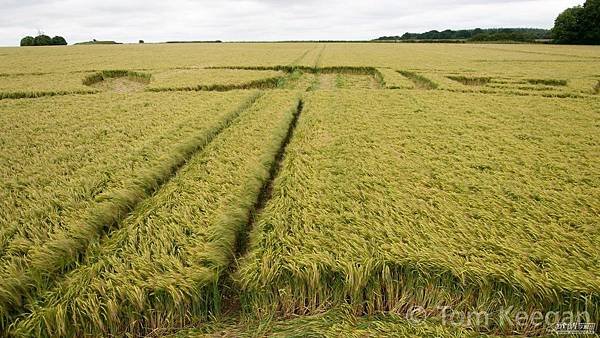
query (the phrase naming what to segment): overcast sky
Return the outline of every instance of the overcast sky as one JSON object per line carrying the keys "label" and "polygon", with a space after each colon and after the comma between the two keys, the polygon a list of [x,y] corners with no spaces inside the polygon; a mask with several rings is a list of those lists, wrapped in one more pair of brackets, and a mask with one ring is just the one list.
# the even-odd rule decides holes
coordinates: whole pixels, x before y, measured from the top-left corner
{"label": "overcast sky", "polygon": [[421,32],[433,29],[441,30],[445,29],[507,27],[524,27],[551,28],[555,17],[567,7],[581,4],[584,0],[331,0],[309,0],[297,1],[275,0],[52,0],[0,0],[0,46],[18,45],[21,37],[35,34],[40,30],[51,36],[62,35],[70,43],[94,39],[124,42],[136,42],[140,39],[150,42],[173,40],[287,40],[330,39],[369,39],[384,35],[400,35],[406,32]]}

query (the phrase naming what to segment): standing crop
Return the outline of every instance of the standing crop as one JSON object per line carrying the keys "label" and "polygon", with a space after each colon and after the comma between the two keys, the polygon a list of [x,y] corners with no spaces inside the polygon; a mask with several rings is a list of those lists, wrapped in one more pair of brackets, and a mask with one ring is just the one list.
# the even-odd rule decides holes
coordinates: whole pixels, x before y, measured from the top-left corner
{"label": "standing crop", "polygon": [[[370,94],[319,92],[307,98],[304,112],[274,187],[273,196],[258,220],[251,249],[237,276],[244,289],[243,301],[249,313],[279,313],[283,315],[316,313],[331,306],[347,304],[359,315],[383,312],[407,313],[414,306],[421,306],[434,313],[443,305],[463,312],[485,309],[491,313],[512,307],[511,317],[518,311],[588,311],[593,321],[600,319],[600,284],[594,256],[598,256],[598,200],[593,197],[599,178],[600,162],[579,154],[592,153],[599,134],[591,120],[599,106],[594,100],[569,102],[557,113],[554,103],[544,98],[528,99],[438,92],[423,94],[414,91],[400,94]],[[547,328],[515,327],[493,316],[485,329],[501,333],[539,333]],[[571,142],[563,143],[560,131],[569,120]],[[547,175],[564,179],[548,182]]]}
{"label": "standing crop", "polygon": [[93,247],[84,264],[71,272],[53,289],[42,294],[39,301],[34,304],[32,314],[17,323],[15,333],[27,335],[119,335],[124,333],[147,334],[156,328],[179,327],[217,312],[220,306],[220,294],[218,288],[220,276],[232,263],[239,234],[244,228],[262,186],[269,176],[269,171],[291,122],[296,101],[293,93],[288,95],[268,96],[258,99],[255,105],[245,111],[221,134],[188,162],[182,170],[154,196],[144,201],[124,222],[121,228]]}

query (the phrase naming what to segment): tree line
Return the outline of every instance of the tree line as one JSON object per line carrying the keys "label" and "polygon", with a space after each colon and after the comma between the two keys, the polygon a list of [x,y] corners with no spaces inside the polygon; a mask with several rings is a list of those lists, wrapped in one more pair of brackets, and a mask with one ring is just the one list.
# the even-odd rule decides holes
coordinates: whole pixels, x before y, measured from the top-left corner
{"label": "tree line", "polygon": [[508,28],[457,30],[449,30],[440,31],[434,30],[423,33],[406,33],[401,36],[384,36],[374,40],[377,41],[386,41],[391,40],[410,41],[429,40],[433,41],[438,40],[444,40],[449,41],[453,40],[468,41],[510,41],[531,42],[537,40],[552,40],[556,43],[569,44],[600,44],[600,0],[586,0],[584,4],[567,9],[556,18],[554,27],[550,30],[530,28]]}
{"label": "tree line", "polygon": [[574,44],[600,44],[600,0],[588,0],[581,6],[577,6],[569,8],[560,14],[557,18],[552,32],[554,40],[559,43]]}
{"label": "tree line", "polygon": [[67,42],[64,37],[60,36],[56,36],[52,37],[40,33],[37,37],[27,36],[21,39],[20,46],[42,46],[63,45],[67,45]]}
{"label": "tree line", "polygon": [[423,33],[406,33],[401,36],[386,36],[375,39],[379,41],[392,40],[460,40],[483,41],[500,41],[504,40],[517,41],[531,41],[539,39],[550,39],[550,31],[545,29],[523,28],[501,28],[485,29],[478,28],[467,30],[449,30],[440,31],[434,30]]}

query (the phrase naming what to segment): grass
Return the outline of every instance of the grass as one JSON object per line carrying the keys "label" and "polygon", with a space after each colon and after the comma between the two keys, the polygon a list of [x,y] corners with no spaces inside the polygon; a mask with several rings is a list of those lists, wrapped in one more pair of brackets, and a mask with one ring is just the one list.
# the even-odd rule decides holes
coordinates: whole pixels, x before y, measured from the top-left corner
{"label": "grass", "polygon": [[126,78],[131,81],[140,82],[138,83],[148,84],[152,78],[151,74],[126,70],[105,70],[103,71],[88,75],[82,80],[82,83],[87,86],[91,86],[111,78]]}
{"label": "grass", "polygon": [[480,86],[488,84],[493,79],[490,77],[477,77],[457,76],[448,76],[449,79],[459,82],[465,85],[472,86]]}
{"label": "grass", "polygon": [[380,68],[379,71],[382,76],[383,81],[382,83],[382,87],[388,89],[410,89],[414,88],[413,82],[401,75],[396,71],[392,69],[388,68]]}
{"label": "grass", "polygon": [[537,85],[556,86],[567,86],[568,81],[567,80],[557,79],[527,79],[526,81],[531,84]]}
{"label": "grass", "polygon": [[12,77],[27,76],[46,75],[47,75],[52,73],[42,72],[35,72],[33,73],[0,73],[0,77]]}
{"label": "grass", "polygon": [[95,90],[77,90],[73,91],[31,91],[9,92],[0,92],[0,100],[5,99],[14,99],[33,98],[37,98],[49,96],[75,95],[94,94],[98,92]]}
{"label": "grass", "polygon": [[[557,114],[553,103],[543,98],[487,98],[488,106],[482,107],[468,94],[437,92],[433,94],[381,94],[375,98],[349,93],[320,92],[307,99],[304,112],[273,190],[273,197],[257,222],[250,252],[236,276],[243,288],[242,301],[248,315],[277,313],[282,316],[312,314],[337,305],[349,304],[357,316],[388,312],[403,314],[415,305],[426,307],[434,316],[437,306],[450,306],[459,311],[479,309],[495,312],[504,307],[514,306],[514,311],[560,311],[588,309],[593,322],[600,319],[597,274],[593,268],[597,251],[596,204],[591,197],[597,182],[597,163],[578,156],[592,152],[590,138],[596,128],[590,122],[595,114],[587,106],[599,107],[591,100],[562,105],[561,113]],[[540,334],[546,328],[512,327],[498,319],[486,329],[496,333]],[[563,143],[559,134],[567,120],[571,127],[570,143]],[[577,244],[577,250],[565,245],[563,240]],[[548,174],[558,179],[550,183],[545,178]],[[554,210],[556,216],[547,215],[544,210]],[[580,198],[588,202],[579,207]],[[505,153],[506,148],[518,153]],[[537,163],[546,163],[543,170]]]}
{"label": "grass", "polygon": [[[190,116],[182,114],[172,127],[158,122],[158,127],[172,133],[142,142],[139,150],[131,149],[133,156],[126,154],[112,162],[105,157],[120,147],[109,142],[124,142],[119,133],[110,136],[106,133],[107,144],[98,143],[98,149],[87,147],[85,155],[60,148],[60,141],[55,149],[49,144],[49,149],[76,162],[87,157],[99,164],[86,169],[97,171],[96,176],[92,175],[86,170],[80,173],[75,172],[63,178],[58,174],[56,178],[56,192],[51,191],[32,200],[31,205],[23,204],[4,209],[2,217],[11,225],[0,232],[2,263],[0,272],[4,282],[0,287],[0,306],[1,324],[6,325],[9,319],[23,311],[26,304],[41,290],[52,284],[54,278],[71,269],[81,259],[88,246],[98,240],[100,236],[118,228],[122,219],[141,202],[172,177],[175,172],[196,152],[204,147],[240,113],[254,101],[256,97],[252,97],[246,102],[228,112],[216,112],[212,110],[226,107],[223,101],[207,100],[209,116],[196,113]],[[135,114],[125,114],[120,110],[116,110],[127,129],[135,139],[137,127],[141,137],[146,132],[150,135],[157,129],[148,124],[163,116],[159,113],[134,119]],[[18,177],[4,181],[3,193],[10,194],[14,187],[20,187],[24,193],[36,188],[36,184],[44,185],[53,172],[46,173],[42,172],[27,179]],[[111,118],[110,113],[99,116],[90,116],[91,120]],[[171,108],[177,107],[174,97],[163,102],[172,104]],[[37,165],[50,169],[43,157]],[[7,130],[7,136],[20,130],[16,128]],[[85,138],[75,138],[72,142],[85,142]],[[65,129],[78,126],[66,122]],[[30,146],[25,142],[13,150]],[[67,108],[64,118],[69,119],[71,114]],[[93,127],[87,130],[93,134],[98,131]],[[56,166],[57,174],[65,169]],[[153,107],[137,111],[137,115]],[[20,117],[23,123],[27,121],[24,117]],[[123,144],[125,149],[132,145]],[[77,183],[86,185],[80,188]],[[43,133],[38,137],[47,137]],[[89,186],[90,191],[83,190]]]}
{"label": "grass", "polygon": [[286,79],[282,76],[277,76],[279,77],[266,78],[238,84],[223,84],[201,85],[186,87],[170,87],[148,88],[147,90],[153,92],[183,91],[214,91],[221,92],[245,89],[243,90],[256,89],[271,89],[280,87],[284,84]]}
{"label": "grass", "polygon": [[438,88],[438,84],[425,77],[414,72],[406,71],[398,71],[398,74],[399,73],[407,78],[413,82],[416,88],[429,90],[436,89]]}
{"label": "grass", "polygon": [[1,77],[0,86],[0,99],[8,99],[37,98],[47,96],[57,96],[73,94],[88,94],[98,92],[86,86],[81,83],[81,78],[72,74],[58,73],[47,73],[27,73],[5,74],[6,76]]}
{"label": "grass", "polygon": [[371,67],[338,66],[323,67],[315,66],[314,67],[308,66],[286,65],[284,66],[238,66],[216,67],[210,67],[210,69],[231,69],[244,70],[267,71],[282,71],[288,73],[300,72],[310,74],[336,74],[359,75],[367,75],[372,76],[377,83],[381,86],[385,84],[383,76],[377,68]]}
{"label": "grass", "polygon": [[[203,71],[242,71],[241,75],[248,74],[257,74],[254,72],[282,72],[285,74],[273,77],[261,78],[247,82],[222,84],[198,85],[173,87],[163,86],[153,86],[146,90],[156,92],[169,91],[225,91],[245,89],[268,89],[293,87],[292,83],[296,82],[304,74],[327,75],[336,75],[336,83],[338,87],[343,85],[342,82],[346,83],[348,87],[355,88],[365,87],[370,88],[384,86],[384,81],[383,76],[377,69],[370,67],[328,67],[324,68],[290,65],[292,66],[280,66],[270,67],[256,66],[240,67],[236,66],[226,67],[212,67]],[[357,78],[362,75],[366,75],[374,79],[366,84],[362,83]]]}
{"label": "grass", "polygon": [[594,95],[595,94],[600,94],[600,81],[599,79],[593,88]]}
{"label": "grass", "polygon": [[460,93],[471,93],[492,95],[509,97],[512,96],[535,96],[549,98],[574,99],[579,99],[588,98],[589,96],[576,93],[568,92],[558,92],[552,91],[534,90],[530,88],[525,89],[523,88],[519,89],[518,87],[516,88],[512,88],[500,90],[492,89],[487,88],[474,91],[475,90],[469,90],[449,88],[443,89],[443,90],[451,92]]}
{"label": "grass", "polygon": [[347,88],[348,86],[348,79],[341,74],[337,74],[336,77],[335,82],[336,82],[335,86],[338,88]]}
{"label": "grass", "polygon": [[153,79],[152,84],[148,87],[151,89],[172,88],[189,88],[206,87],[212,85],[217,85],[226,86],[233,85],[240,86],[253,81],[259,81],[264,79],[281,77],[285,73],[274,71],[254,71],[242,70],[212,69],[193,69],[169,69],[153,71]]}
{"label": "grass", "polygon": [[362,75],[342,74],[336,74],[336,87],[342,89],[365,90],[376,89],[380,89],[382,85],[382,81],[378,81],[376,78],[369,76]]}
{"label": "grass", "polygon": [[[600,164],[598,160],[598,49],[592,46],[395,44],[330,43],[162,44],[74,47],[51,51],[38,49],[0,48],[0,147],[0,336],[187,336],[204,335],[255,336],[416,336],[545,335],[546,327],[512,325],[495,314],[508,307],[513,318],[519,311],[588,310],[591,323],[600,321],[598,198]],[[442,325],[443,305],[462,313],[487,311],[493,314],[488,325]],[[423,308],[429,320],[419,324],[405,320],[415,305]]]}
{"label": "grass", "polygon": [[[32,305],[33,313],[16,323],[14,333],[18,335],[72,335],[78,332],[90,335],[148,334],[156,328],[178,327],[190,322],[192,317],[205,318],[219,311],[219,292],[214,288],[222,273],[232,262],[239,233],[249,221],[248,217],[286,135],[296,109],[295,94],[260,97],[254,106],[245,110],[231,125],[201,152],[192,158],[179,173],[154,196],[143,202],[118,230],[93,249],[82,265],[66,276],[64,281],[40,297],[40,301]],[[83,303],[96,305],[92,307],[81,307]]]}
{"label": "grass", "polygon": [[358,318],[352,315],[351,308],[341,307],[311,316],[295,316],[285,319],[272,318],[264,320],[250,320],[239,322],[228,320],[217,320],[197,328],[182,330],[167,337],[174,338],[183,338],[217,336],[225,334],[238,337],[367,337],[380,337],[384,336],[405,337],[488,337],[459,327],[446,327],[434,321],[417,323],[411,321],[401,316],[393,314],[380,315]]}

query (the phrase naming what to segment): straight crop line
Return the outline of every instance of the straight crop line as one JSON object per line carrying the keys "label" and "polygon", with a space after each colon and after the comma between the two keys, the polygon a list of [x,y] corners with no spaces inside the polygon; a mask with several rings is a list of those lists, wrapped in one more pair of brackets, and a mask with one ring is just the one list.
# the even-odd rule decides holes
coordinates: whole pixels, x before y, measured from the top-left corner
{"label": "straight crop line", "polygon": [[[42,292],[29,308],[31,312],[13,322],[10,333],[19,336],[45,335],[56,336],[120,336],[124,335],[139,336],[150,334],[160,336],[178,327],[202,323],[213,316],[220,316],[222,293],[219,288],[222,278],[227,278],[234,255],[237,238],[249,222],[250,211],[255,203],[292,121],[298,100],[298,93],[289,92],[282,95],[265,94],[249,109],[243,112],[201,152],[193,156],[179,174],[156,194],[142,203],[117,231],[93,248],[81,267],[65,276],[50,290]],[[188,213],[169,212],[173,206],[190,204],[199,206]],[[189,231],[180,230],[181,222],[187,222]],[[136,237],[136,243],[129,242],[130,236]],[[141,237],[149,240],[147,248]],[[201,207],[207,203],[212,204],[206,208]],[[114,309],[108,304],[118,304]],[[209,195],[203,187],[212,191]]]}
{"label": "straight crop line", "polygon": [[310,51],[311,50],[305,50],[303,54],[299,57],[292,61],[291,65],[298,65],[306,56]]}
{"label": "straight crop line", "polygon": [[25,99],[38,98],[50,96],[78,95],[96,94],[100,92],[96,90],[75,90],[73,91],[30,91],[8,92],[0,92],[0,100],[9,99]]}
{"label": "straight crop line", "polygon": [[565,57],[592,60],[600,58],[600,57],[596,56],[589,56],[573,54],[544,52],[531,51],[516,49],[510,49],[494,47],[484,46],[469,46],[467,47],[482,48],[510,53],[515,53],[532,54],[548,56],[548,55],[553,56],[561,56]]}
{"label": "straight crop line", "polygon": [[439,90],[447,91],[452,92],[465,93],[482,94],[504,96],[531,96],[551,98],[562,98],[560,99],[570,98],[577,99],[589,97],[589,95],[581,94],[560,92],[558,93],[539,93],[534,91],[530,91],[526,92],[525,91],[503,90],[484,89],[478,90],[466,90],[450,88],[439,88]]}
{"label": "straight crop line", "polygon": [[305,73],[319,74],[322,73],[337,73],[357,75],[372,75],[378,71],[375,67],[365,66],[340,66],[320,67],[316,66],[312,67],[308,66],[288,65],[277,65],[275,66],[226,66],[208,67],[205,69],[219,69],[242,70],[269,71],[280,71],[288,73],[292,73],[296,71],[301,71]]}
{"label": "straight crop line", "polygon": [[43,75],[56,74],[52,72],[36,72],[26,73],[20,72],[22,73],[0,73],[0,77],[11,77],[30,76],[39,76]]}
{"label": "straight crop line", "polygon": [[218,290],[220,290],[224,303],[218,312],[222,313],[233,314],[240,310],[242,296],[233,276],[238,269],[241,258],[247,253],[250,240],[250,235],[260,214],[272,196],[272,193],[275,180],[278,176],[281,169],[288,145],[293,137],[294,133],[296,127],[304,106],[304,101],[300,99],[295,109],[284,136],[277,150],[269,160],[272,160],[265,180],[263,181],[255,201],[248,210],[245,224],[241,225],[236,234],[233,256],[232,256],[228,267],[220,273]]}
{"label": "straight crop line", "polygon": [[127,70],[105,70],[86,76],[81,82],[88,87],[106,80],[110,78],[120,78],[127,77],[130,81],[135,81],[146,84],[150,82],[152,75],[148,73],[144,73]]}
{"label": "straight crop line", "polygon": [[319,52],[319,53],[315,61],[314,68],[317,68],[321,66],[322,58],[322,56],[327,45],[325,43]]}
{"label": "straight crop line", "polygon": [[[244,70],[269,71],[281,71],[290,74],[299,73],[297,72],[303,73],[320,75],[321,74],[338,74],[361,75],[365,75],[373,77],[374,80],[380,89],[385,87],[385,81],[382,73],[377,68],[373,67],[340,66],[324,67],[313,66],[315,67],[292,65],[283,66],[279,65],[277,66],[229,66],[209,67],[205,69],[221,69]],[[284,77],[284,81],[289,78],[288,74],[288,77]],[[246,89],[244,88],[233,88],[236,89]],[[276,87],[281,87],[281,85],[277,85]]]}
{"label": "straight crop line", "polygon": [[438,84],[423,76],[414,72],[406,71],[398,71],[398,73],[399,73],[413,82],[416,88],[429,90],[436,89],[438,88]]}
{"label": "straight crop line", "polygon": [[486,85],[490,83],[492,79],[491,77],[478,77],[456,76],[447,76],[448,79],[461,83],[464,85],[471,86],[481,86]]}
{"label": "straight crop line", "polygon": [[250,213],[249,223],[238,239],[236,246],[236,259],[241,257],[246,253],[249,240],[249,235],[253,228],[258,217],[272,196],[274,182],[282,167],[283,160],[285,156],[287,147],[292,139],[293,135],[304,106],[304,102],[301,98],[298,103],[289,126],[285,137],[282,141],[281,145],[276,154],[275,159],[269,171],[269,177],[264,183],[258,196],[255,204]]}
{"label": "straight crop line", "polygon": [[57,234],[50,240],[39,247],[32,248],[23,262],[12,268],[2,272],[0,288],[0,331],[16,317],[25,311],[26,304],[35,299],[37,294],[51,286],[65,273],[71,270],[84,256],[88,246],[101,236],[109,233],[115,228],[144,200],[150,197],[172,178],[176,175],[192,156],[202,150],[235,121],[243,111],[249,110],[262,94],[260,92],[253,95],[229,114],[215,128],[194,137],[179,145],[169,154],[162,158],[157,166],[140,172],[127,183],[123,189],[113,192],[92,208],[82,220],[66,226],[66,230]]}
{"label": "straight crop line", "polygon": [[[591,95],[561,92],[557,93],[541,93],[534,91],[526,91],[504,90],[496,90],[492,88],[490,89],[473,89],[442,88],[438,87],[437,90],[457,93],[480,94],[502,96],[520,96],[543,97],[548,98],[571,99],[579,99],[589,97],[591,97]],[[386,90],[420,90],[417,88],[387,87]],[[600,93],[600,89],[594,89],[591,91],[597,90],[596,93]],[[599,83],[596,88],[600,88],[600,81]]]}
{"label": "straight crop line", "polygon": [[221,84],[211,85],[202,85],[182,87],[175,87],[153,88],[146,89],[146,91],[153,92],[185,91],[215,91],[222,92],[236,90],[261,89],[270,89],[280,87],[285,81],[286,76],[278,76],[276,77],[262,79],[240,84],[229,84],[225,85]]}
{"label": "straight crop line", "polygon": [[526,82],[530,84],[536,85],[555,86],[567,86],[568,82],[567,80],[561,79],[527,79]]}

